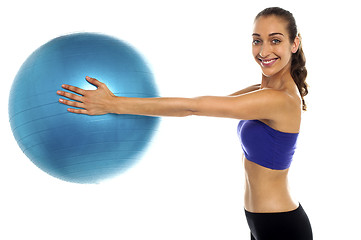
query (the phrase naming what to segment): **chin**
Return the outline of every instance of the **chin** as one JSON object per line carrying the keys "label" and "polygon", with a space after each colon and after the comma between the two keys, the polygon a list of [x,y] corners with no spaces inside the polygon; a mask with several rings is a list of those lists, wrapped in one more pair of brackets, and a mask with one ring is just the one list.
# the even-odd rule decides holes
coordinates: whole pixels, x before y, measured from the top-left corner
{"label": "chin", "polygon": [[273,71],[270,69],[262,69],[262,74],[266,77],[272,77],[278,73],[280,71]]}
{"label": "chin", "polygon": [[287,70],[287,65],[285,66],[279,67],[281,66],[266,67],[260,66],[261,68],[262,74],[266,77],[273,77],[278,74],[282,74],[286,72]]}

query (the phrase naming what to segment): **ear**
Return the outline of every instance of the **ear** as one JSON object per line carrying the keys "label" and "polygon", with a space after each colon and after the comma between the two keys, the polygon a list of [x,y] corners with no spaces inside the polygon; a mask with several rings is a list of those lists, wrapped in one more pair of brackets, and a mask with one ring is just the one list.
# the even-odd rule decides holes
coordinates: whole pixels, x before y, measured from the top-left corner
{"label": "ear", "polygon": [[301,37],[297,36],[296,37],[294,40],[293,45],[292,43],[292,47],[291,49],[292,53],[296,53],[298,50],[300,43],[300,38]]}

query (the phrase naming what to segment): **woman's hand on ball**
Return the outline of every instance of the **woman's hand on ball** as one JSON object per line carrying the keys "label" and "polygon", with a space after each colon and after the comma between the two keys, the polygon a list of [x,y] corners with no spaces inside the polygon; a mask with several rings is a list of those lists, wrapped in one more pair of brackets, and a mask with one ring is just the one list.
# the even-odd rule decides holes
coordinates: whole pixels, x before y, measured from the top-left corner
{"label": "woman's hand on ball", "polygon": [[115,96],[108,88],[105,84],[93,78],[87,76],[86,79],[88,82],[96,86],[98,88],[95,90],[84,90],[80,88],[65,84],[61,87],[72,92],[62,91],[57,91],[57,94],[65,97],[71,100],[61,99],[60,97],[59,102],[64,104],[76,108],[68,108],[69,112],[80,114],[95,115],[101,115],[106,114],[112,112],[111,107],[113,100]]}

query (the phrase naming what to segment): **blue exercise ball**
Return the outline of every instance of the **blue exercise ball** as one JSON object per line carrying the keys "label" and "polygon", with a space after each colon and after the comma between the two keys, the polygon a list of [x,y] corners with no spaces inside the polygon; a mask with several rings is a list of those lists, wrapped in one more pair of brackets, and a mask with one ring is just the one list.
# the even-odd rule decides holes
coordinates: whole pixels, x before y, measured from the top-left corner
{"label": "blue exercise ball", "polygon": [[55,177],[69,182],[82,183],[97,183],[115,176],[130,168],[140,159],[156,130],[159,122],[159,118],[143,116],[110,114],[98,116],[79,115],[67,112],[67,107],[58,102],[59,97],[55,92],[60,89],[62,84],[70,84],[88,90],[96,88],[92,85],[85,81],[85,76],[91,76],[105,83],[115,95],[129,97],[158,97],[158,91],[151,70],[138,52],[132,47],[126,43],[113,37],[101,34],[89,33],[77,33],[59,37],[52,40],[43,45],[31,54],[22,65],[15,78],[11,89],[9,101],[9,117],[13,134],[20,148],[33,163],[45,172]]}

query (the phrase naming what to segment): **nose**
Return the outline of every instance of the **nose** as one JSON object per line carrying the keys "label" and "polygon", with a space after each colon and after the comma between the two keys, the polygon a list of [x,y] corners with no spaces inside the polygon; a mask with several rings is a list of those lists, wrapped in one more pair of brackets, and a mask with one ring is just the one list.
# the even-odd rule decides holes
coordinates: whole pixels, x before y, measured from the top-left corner
{"label": "nose", "polygon": [[260,57],[264,58],[271,54],[272,50],[271,52],[271,46],[270,46],[267,44],[262,44],[259,54]]}

